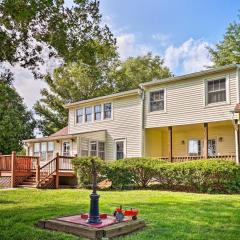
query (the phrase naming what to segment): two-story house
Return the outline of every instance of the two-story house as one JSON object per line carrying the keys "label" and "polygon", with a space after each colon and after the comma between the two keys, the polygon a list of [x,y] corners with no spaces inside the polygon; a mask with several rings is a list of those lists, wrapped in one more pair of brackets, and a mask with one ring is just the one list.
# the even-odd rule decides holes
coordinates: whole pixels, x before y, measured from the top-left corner
{"label": "two-story house", "polygon": [[58,151],[61,155],[96,156],[108,160],[121,159],[127,157],[139,157],[144,156],[157,157],[174,161],[181,161],[190,159],[215,158],[231,159],[239,162],[239,144],[238,113],[240,109],[239,102],[240,93],[239,86],[239,65],[229,65],[221,67],[175,77],[151,81],[140,85],[138,89],[68,104],[64,106],[69,110],[69,118],[67,127],[48,137],[25,140],[28,155],[41,156],[42,161],[49,161]]}

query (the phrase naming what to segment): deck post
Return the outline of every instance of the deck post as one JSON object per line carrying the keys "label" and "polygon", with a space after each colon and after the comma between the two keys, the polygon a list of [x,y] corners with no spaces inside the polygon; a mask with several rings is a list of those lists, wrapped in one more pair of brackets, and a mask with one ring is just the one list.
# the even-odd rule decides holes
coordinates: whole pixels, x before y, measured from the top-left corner
{"label": "deck post", "polygon": [[15,178],[16,170],[15,172],[16,166],[16,152],[14,151],[12,151],[11,160],[11,186],[13,189],[16,185],[15,182]]}
{"label": "deck post", "polygon": [[36,169],[36,184],[38,187],[38,185],[40,181],[40,159],[38,156],[37,160]]}
{"label": "deck post", "polygon": [[172,126],[169,126],[168,129],[168,158],[171,163],[173,161],[172,154]]}
{"label": "deck post", "polygon": [[208,159],[208,123],[204,123],[204,158],[207,159]]}
{"label": "deck post", "polygon": [[57,151],[56,156],[56,189],[60,188],[59,187],[59,154]]}

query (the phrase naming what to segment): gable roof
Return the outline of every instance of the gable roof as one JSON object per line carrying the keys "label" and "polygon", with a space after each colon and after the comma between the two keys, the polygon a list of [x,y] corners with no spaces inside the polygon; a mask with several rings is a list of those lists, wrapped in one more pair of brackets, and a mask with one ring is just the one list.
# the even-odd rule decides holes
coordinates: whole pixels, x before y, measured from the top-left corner
{"label": "gable roof", "polygon": [[229,70],[239,68],[240,65],[236,64],[229,64],[231,65],[227,65],[218,67],[211,68],[209,69],[196,72],[187,74],[174,77],[165,78],[161,79],[156,79],[149,82],[146,82],[139,85],[144,88],[145,87],[157,85],[163,83],[175,81],[181,80],[185,80],[190,78],[203,76],[207,74],[211,74],[220,72],[225,70]]}
{"label": "gable roof", "polygon": [[65,127],[54,133],[49,136],[50,137],[55,137],[59,136],[68,135],[68,126]]}

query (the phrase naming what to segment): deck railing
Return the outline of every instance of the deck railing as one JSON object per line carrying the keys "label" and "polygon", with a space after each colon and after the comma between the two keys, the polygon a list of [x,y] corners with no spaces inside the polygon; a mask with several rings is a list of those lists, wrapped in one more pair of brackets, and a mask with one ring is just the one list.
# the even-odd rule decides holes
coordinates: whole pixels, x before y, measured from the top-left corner
{"label": "deck railing", "polygon": [[36,170],[37,163],[38,161],[38,157],[30,156],[16,156],[15,166],[16,171],[23,172],[28,172]]}
{"label": "deck railing", "polygon": [[[206,158],[203,156],[173,156],[172,158],[172,162],[181,162],[195,160],[203,160]],[[208,160],[217,159],[222,160],[235,161],[236,157],[235,155],[217,155],[215,156],[210,156],[207,158]],[[159,157],[159,159],[167,161],[170,159],[167,157]]]}
{"label": "deck railing", "polygon": [[71,160],[75,157],[65,156],[59,156],[59,170],[62,171],[73,171],[74,167],[73,169],[72,161]]}
{"label": "deck railing", "polygon": [[0,155],[0,171],[11,171],[12,166],[11,161],[12,155]]}

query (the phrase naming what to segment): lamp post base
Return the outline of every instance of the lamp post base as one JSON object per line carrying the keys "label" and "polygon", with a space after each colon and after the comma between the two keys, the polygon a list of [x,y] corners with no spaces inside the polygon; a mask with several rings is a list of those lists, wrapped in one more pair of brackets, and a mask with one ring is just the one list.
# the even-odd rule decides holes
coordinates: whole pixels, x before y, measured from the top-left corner
{"label": "lamp post base", "polygon": [[102,221],[99,215],[99,197],[101,196],[95,193],[92,193],[90,196],[90,210],[89,217],[87,221],[87,223],[92,224],[98,224],[102,223]]}

